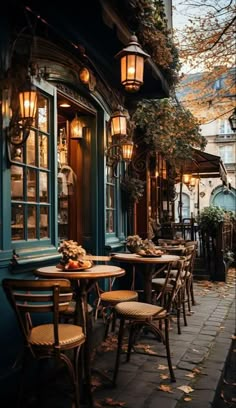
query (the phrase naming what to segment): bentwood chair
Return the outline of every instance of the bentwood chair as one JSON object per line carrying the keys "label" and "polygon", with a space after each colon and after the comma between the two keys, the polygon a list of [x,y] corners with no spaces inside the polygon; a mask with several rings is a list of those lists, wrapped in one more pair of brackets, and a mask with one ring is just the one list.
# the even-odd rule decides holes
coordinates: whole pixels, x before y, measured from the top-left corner
{"label": "bentwood chair", "polygon": [[[81,347],[85,341],[85,336],[81,327],[76,325],[70,324],[60,323],[60,314],[66,310],[72,297],[73,293],[69,280],[63,279],[28,280],[12,279],[4,279],[2,283],[5,293],[10,304],[14,311],[23,337],[24,345],[21,383],[18,398],[18,407],[21,407],[26,370],[30,358],[39,360],[52,358],[59,362],[63,362],[66,366],[74,388],[74,398],[76,408],[80,407],[79,398],[79,376],[80,370],[79,363]],[[73,359],[66,353],[70,350],[73,350]],[[50,321],[50,323],[45,323],[45,321]],[[83,368],[81,365],[81,372]]]}
{"label": "bentwood chair", "polygon": [[[154,290],[156,295],[155,302],[159,304],[160,298],[163,303],[167,300],[163,298],[162,293],[164,285],[166,286],[166,297],[171,293],[172,288],[171,281],[177,277],[179,278],[178,292],[173,302],[172,307],[172,312],[176,311],[177,320],[178,334],[181,334],[181,326],[180,324],[181,310],[183,314],[184,325],[187,326],[187,322],[186,311],[185,305],[187,301],[186,297],[187,293],[187,284],[190,272],[189,273],[190,267],[192,254],[190,253],[184,256],[181,263],[178,261],[175,269],[170,268],[169,275],[170,284],[169,281],[166,285],[166,277],[160,278],[156,278],[152,279],[152,286]],[[168,273],[166,270],[165,273]]]}
{"label": "bentwood chair", "polygon": [[[170,264],[165,279],[165,283],[162,290],[162,299],[160,299],[160,306],[137,301],[123,302],[118,303],[115,307],[116,314],[120,321],[118,336],[118,343],[113,379],[113,385],[116,385],[116,382],[119,370],[122,345],[124,334],[125,322],[128,321],[129,335],[127,355],[126,361],[129,362],[131,355],[131,350],[133,349],[136,340],[142,328],[146,328],[155,334],[158,342],[161,340],[166,349],[166,354],[171,380],[172,382],[176,382],[171,360],[171,353],[169,341],[169,323],[171,308],[174,300],[177,295],[180,283],[178,274],[176,279],[171,280],[169,275],[170,273]],[[165,326],[164,333],[158,326],[158,322],[164,321]],[[171,292],[169,289],[168,285],[171,285]],[[179,275],[182,269],[179,268]],[[168,290],[168,297],[165,296]],[[181,265],[183,261],[179,261]]]}
{"label": "bentwood chair", "polygon": [[[104,339],[106,339],[109,331],[110,325],[113,332],[115,329],[116,317],[115,313],[114,306],[120,302],[125,301],[134,301],[138,299],[138,292],[131,290],[113,290],[113,287],[115,280],[111,278],[108,278],[108,290],[103,290],[97,281],[95,284],[95,288],[97,297],[95,301],[95,320],[97,320],[100,312],[104,322],[105,328]],[[85,258],[91,260],[96,263],[100,263],[101,262],[106,263],[111,260],[111,256],[108,255],[106,256],[101,255],[101,256],[86,255]]]}

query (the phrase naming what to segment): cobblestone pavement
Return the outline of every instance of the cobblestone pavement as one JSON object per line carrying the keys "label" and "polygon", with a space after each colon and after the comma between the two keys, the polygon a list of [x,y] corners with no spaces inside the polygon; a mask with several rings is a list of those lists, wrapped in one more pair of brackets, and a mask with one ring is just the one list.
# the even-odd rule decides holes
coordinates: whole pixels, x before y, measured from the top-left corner
{"label": "cobblestone pavement", "polygon": [[[155,408],[159,407],[172,408],[190,407],[206,408],[210,407],[223,408],[225,405],[215,405],[222,401],[227,407],[234,406],[233,386],[228,391],[230,395],[220,389],[220,381],[225,372],[225,363],[230,349],[233,354],[233,340],[235,333],[235,269],[231,269],[226,283],[218,282],[199,281],[194,283],[195,296],[197,304],[192,307],[193,314],[188,317],[188,327],[182,326],[182,334],[178,336],[176,324],[173,318],[170,334],[170,340],[172,355],[172,362],[175,367],[176,383],[170,382],[166,358],[159,358],[150,354],[154,351],[164,354],[163,345],[155,340],[151,334],[146,334],[140,339],[139,348],[149,351],[150,355],[133,354],[129,363],[125,363],[125,355],[121,356],[123,361],[120,367],[116,388],[109,388],[108,382],[104,388],[101,378],[94,378],[95,389],[94,394],[97,407],[116,407],[123,406],[127,408]],[[98,349],[94,363],[98,367],[104,371],[107,375],[111,375],[114,366],[116,343],[116,337],[112,337]]]}

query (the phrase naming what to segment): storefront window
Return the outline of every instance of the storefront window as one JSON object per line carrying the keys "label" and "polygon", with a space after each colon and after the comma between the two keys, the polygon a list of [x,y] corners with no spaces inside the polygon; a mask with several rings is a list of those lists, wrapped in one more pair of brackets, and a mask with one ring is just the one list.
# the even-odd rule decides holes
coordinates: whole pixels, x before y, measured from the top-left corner
{"label": "storefront window", "polygon": [[49,225],[49,178],[50,172],[48,156],[49,158],[49,121],[48,117],[49,105],[49,99],[42,94],[38,96],[38,107],[36,120],[34,126],[31,130],[26,142],[24,146],[12,146],[14,163],[11,167],[11,231],[12,241],[26,240],[25,241],[49,238],[50,234]]}

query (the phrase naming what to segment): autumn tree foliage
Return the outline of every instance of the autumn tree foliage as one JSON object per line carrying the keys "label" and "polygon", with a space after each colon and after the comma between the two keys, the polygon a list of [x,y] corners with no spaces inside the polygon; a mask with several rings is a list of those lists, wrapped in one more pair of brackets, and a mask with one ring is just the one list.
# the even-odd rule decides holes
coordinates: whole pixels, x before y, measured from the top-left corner
{"label": "autumn tree foliage", "polygon": [[[188,76],[184,75],[179,84],[177,91],[181,92],[181,101],[195,114],[201,109],[205,110],[208,109],[207,117],[202,116],[202,124],[212,116],[219,117],[227,117],[234,107],[236,91],[235,84],[235,52],[236,4],[235,0],[175,0],[176,10],[181,10],[181,14],[188,17],[188,24],[180,30],[176,30],[175,34],[175,38],[179,51],[181,62],[185,64],[189,67]],[[198,71],[198,75],[192,73]],[[212,105],[215,105],[212,111]]]}

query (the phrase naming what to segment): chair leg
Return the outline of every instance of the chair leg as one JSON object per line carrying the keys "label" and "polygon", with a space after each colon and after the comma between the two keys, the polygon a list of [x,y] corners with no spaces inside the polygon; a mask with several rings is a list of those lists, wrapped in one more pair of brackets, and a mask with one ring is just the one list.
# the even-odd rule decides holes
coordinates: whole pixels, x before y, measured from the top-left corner
{"label": "chair leg", "polygon": [[172,365],[171,358],[169,343],[169,326],[168,322],[169,320],[167,317],[165,320],[165,342],[167,357],[169,370],[172,382],[176,382],[175,376]]}
{"label": "chair leg", "polygon": [[176,305],[177,315],[177,322],[178,334],[181,334],[180,316],[181,314],[181,292],[180,289],[177,295]]}
{"label": "chair leg", "polygon": [[194,297],[193,282],[193,278],[191,278],[190,285],[190,289],[191,301],[193,306],[196,305],[195,299]]}
{"label": "chair leg", "polygon": [[189,313],[191,313],[191,301],[190,286],[190,280],[188,280],[186,284],[186,288],[187,300]]}
{"label": "chair leg", "polygon": [[120,320],[120,324],[118,336],[118,341],[116,358],[114,371],[113,378],[113,386],[117,385],[116,384],[117,377],[118,373],[120,360],[120,356],[122,348],[122,340],[123,342],[124,327],[125,321],[122,317]]}
{"label": "chair leg", "polygon": [[135,325],[131,323],[129,335],[129,339],[127,352],[127,356],[126,361],[129,362],[130,360],[132,345],[133,347],[135,336]]}

